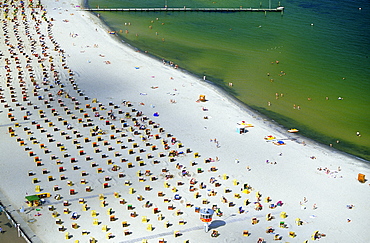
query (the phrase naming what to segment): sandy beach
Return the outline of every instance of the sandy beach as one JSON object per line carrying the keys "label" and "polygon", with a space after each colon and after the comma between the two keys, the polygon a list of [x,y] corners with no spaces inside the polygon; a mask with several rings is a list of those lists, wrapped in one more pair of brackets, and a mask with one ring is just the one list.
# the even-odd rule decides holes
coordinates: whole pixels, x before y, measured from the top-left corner
{"label": "sandy beach", "polygon": [[[33,242],[127,242],[366,242],[370,240],[370,232],[366,230],[370,222],[369,212],[370,190],[369,181],[358,182],[358,173],[370,177],[370,164],[311,141],[276,125],[242,106],[207,82],[153,58],[122,43],[93,15],[81,10],[81,2],[74,0],[68,2],[45,0],[40,8],[34,0],[32,8],[27,0],[23,7],[19,1],[8,2],[1,10],[2,24],[0,39],[1,61],[0,166],[1,200]],[[25,196],[49,192],[52,197],[44,198],[43,206],[27,207]],[[203,208],[212,208],[216,211],[206,234],[198,210]],[[242,134],[236,129],[241,126],[247,130]]]}

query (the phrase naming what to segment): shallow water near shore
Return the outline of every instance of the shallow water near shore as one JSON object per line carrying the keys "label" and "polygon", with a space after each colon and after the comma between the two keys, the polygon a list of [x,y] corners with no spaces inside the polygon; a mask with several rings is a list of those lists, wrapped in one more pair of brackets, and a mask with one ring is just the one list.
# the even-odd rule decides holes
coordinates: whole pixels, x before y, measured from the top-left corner
{"label": "shallow water near shore", "polygon": [[[365,0],[355,1],[309,1],[298,0],[279,2],[285,9],[284,14],[256,12],[215,13],[207,12],[100,12],[101,19],[126,42],[157,57],[172,61],[181,67],[197,75],[206,77],[244,103],[288,128],[294,127],[299,129],[301,134],[354,155],[370,160],[370,127],[368,123],[370,116],[369,102],[370,78],[369,58],[370,42],[370,3]],[[207,1],[170,1],[160,2],[152,0],[141,1],[116,0],[106,1],[88,0],[90,7],[163,7],[165,3],[170,7],[261,7],[269,7],[269,2],[265,0],[211,2]],[[271,7],[277,7],[279,3],[271,0]],[[355,136],[358,130],[362,136]]]}

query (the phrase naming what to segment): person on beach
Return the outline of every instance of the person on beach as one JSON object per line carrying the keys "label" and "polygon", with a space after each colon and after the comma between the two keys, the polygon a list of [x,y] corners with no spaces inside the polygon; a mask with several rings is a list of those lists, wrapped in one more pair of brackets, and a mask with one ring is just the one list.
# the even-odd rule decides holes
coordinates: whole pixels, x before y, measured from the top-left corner
{"label": "person on beach", "polygon": [[351,204],[346,206],[348,209],[352,209],[354,206],[355,205]]}

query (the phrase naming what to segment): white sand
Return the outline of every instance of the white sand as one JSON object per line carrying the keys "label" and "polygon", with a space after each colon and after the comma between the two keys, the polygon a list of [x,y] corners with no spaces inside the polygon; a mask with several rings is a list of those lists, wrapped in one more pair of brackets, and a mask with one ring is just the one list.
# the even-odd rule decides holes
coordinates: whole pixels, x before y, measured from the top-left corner
{"label": "white sand", "polygon": [[[44,61],[51,85],[55,83],[50,68],[49,56],[53,57],[53,63],[60,76],[64,91],[80,102],[78,106],[72,99],[57,95],[60,86],[44,91],[49,85],[42,85],[43,71],[36,57],[32,56],[33,73],[39,86],[38,95],[44,96],[40,101],[33,93],[33,86],[27,71],[25,56],[15,48],[20,64],[10,57],[9,47],[4,44],[4,30],[7,29],[10,43],[17,48],[12,22],[5,20],[1,30],[0,46],[4,55],[1,59],[2,66],[6,66],[4,59],[9,58],[11,83],[20,106],[11,100],[12,90],[7,86],[6,69],[1,69],[2,110],[0,114],[1,190],[14,209],[26,208],[26,213],[18,213],[24,221],[37,220],[22,226],[37,235],[32,239],[36,242],[63,242],[67,231],[70,235],[70,241],[87,242],[91,236],[101,242],[141,242],[144,238],[151,242],[157,242],[162,238],[169,242],[256,242],[260,236],[267,242],[272,242],[277,233],[283,238],[279,242],[312,242],[311,235],[316,231],[325,234],[320,240],[326,242],[367,242],[370,238],[367,228],[370,224],[369,211],[370,188],[368,182],[362,184],[357,181],[358,172],[370,176],[369,164],[287,132],[240,106],[205,82],[153,59],[120,43],[90,14],[80,10],[78,1],[67,2],[46,0],[42,2],[47,11],[47,19],[53,18],[52,36],[64,51],[65,63],[48,38],[46,21],[41,21],[40,30],[45,37],[48,55]],[[133,120],[124,118],[126,111],[135,117],[132,107],[165,129],[162,133],[147,122],[139,122],[151,130],[152,135],[160,134],[161,140],[151,137],[148,143],[159,148],[153,152],[140,137],[121,125],[120,118],[125,119],[129,126],[134,126]],[[36,211],[26,206],[24,196],[34,194],[36,184],[54,196],[57,192],[63,196],[62,200],[47,199],[38,216]],[[224,214],[220,217],[214,215],[210,233],[205,233],[195,207],[211,207],[215,204]],[[91,136],[89,127],[84,127],[88,122],[85,113],[89,115],[92,123],[102,128],[107,133],[99,136],[110,143],[97,142],[99,153],[95,153],[92,143],[96,141],[96,136]],[[23,101],[19,82],[17,65],[21,66],[28,94],[28,101]],[[35,31],[34,20],[28,17],[30,33],[36,41],[35,53],[42,54],[39,36]],[[23,25],[20,20],[19,35],[24,42],[24,52],[31,56],[30,42],[26,37]],[[47,206],[52,204],[66,230],[59,233],[58,227]],[[105,119],[101,121],[86,104],[98,107],[93,98],[98,100],[107,110],[98,110]],[[255,125],[242,135],[236,132],[236,126],[241,120]],[[195,186],[201,196],[195,200],[193,192],[189,192],[190,178],[195,178],[198,182]],[[69,200],[69,210],[80,214],[77,220],[70,219],[72,213],[64,214],[63,200]],[[263,138],[270,134],[284,141],[286,145],[277,146]],[[61,107],[58,99],[62,100],[75,116],[83,119],[81,124]],[[170,162],[169,150],[185,151],[185,155],[175,157],[176,161]],[[260,192],[263,210],[255,211],[256,192]],[[182,177],[181,170],[175,168],[177,163],[186,167],[192,177]],[[139,182],[138,170],[152,172],[150,177],[143,175],[145,182]],[[72,77],[83,94],[81,97],[68,81]],[[127,141],[130,136],[139,147],[133,149],[135,154],[127,154],[133,143]],[[253,187],[250,194],[242,193],[241,189],[245,183]],[[93,225],[92,210],[97,210],[99,226]],[[109,158],[121,168],[117,171],[111,171],[112,165],[106,164]],[[108,208],[113,209],[116,220],[110,222],[107,213]],[[107,119],[121,131],[117,133],[104,123]],[[83,211],[78,198],[84,198],[89,211]],[[54,98],[49,109],[43,100],[49,99],[48,92]],[[117,117],[115,121],[109,119],[107,113],[111,108]],[[173,179],[164,179],[163,168],[167,168]],[[281,200],[284,205],[271,209],[267,206]],[[123,206],[114,195],[117,191],[126,202]],[[103,208],[98,194],[104,194],[107,205]],[[233,207],[221,202],[222,196],[234,203]],[[216,187],[208,181],[213,176],[221,185]],[[171,149],[164,150],[161,139],[167,140]],[[43,165],[37,168],[34,156],[40,157]],[[213,228],[219,232],[219,236],[213,239],[210,235]],[[44,128],[44,133],[30,122],[34,120]],[[9,137],[8,127],[13,127],[16,137]],[[196,102],[200,95],[206,95],[207,102]],[[265,232],[269,225],[276,229],[272,235]],[[62,66],[66,64],[74,72],[73,77]],[[205,163],[204,159],[217,157],[219,161]],[[172,145],[168,133],[172,134],[178,141]],[[135,156],[141,156],[144,166],[135,161]],[[321,167],[331,169],[329,174],[316,169]],[[74,127],[70,131],[58,117]],[[44,144],[51,152],[46,154],[39,144]],[[36,155],[30,156],[24,147],[29,147]],[[265,220],[269,212],[276,218],[269,221]],[[18,137],[25,141],[26,146],[19,146]],[[63,164],[58,165],[51,155],[55,155]],[[212,188],[218,193],[214,196],[207,195]],[[173,231],[179,231],[183,234],[175,239]],[[294,240],[288,236],[290,230],[296,233]],[[150,209],[143,206],[149,200],[153,205]],[[130,101],[133,107],[125,106],[121,101]],[[93,192],[85,192],[85,186],[92,186]],[[250,222],[254,216],[260,221],[254,225]],[[31,112],[28,120],[23,120],[27,110]],[[17,121],[10,121],[7,113],[11,113]],[[299,227],[295,222],[298,217],[304,224]],[[115,237],[107,241],[106,233],[111,233]],[[29,127],[33,134],[27,134],[23,127]],[[75,189],[77,195],[69,195],[69,189]],[[56,192],[52,191],[55,184],[62,188]],[[45,111],[45,118],[40,118],[39,110]],[[289,216],[283,220],[280,216],[281,211]],[[67,139],[60,131],[65,131],[72,139]],[[174,194],[180,194],[181,200],[174,200]],[[71,223],[78,223],[79,229],[73,229]],[[106,232],[101,231],[103,224],[110,229]],[[249,230],[250,236],[243,236],[243,230]],[[61,151],[58,142],[65,146],[66,151]],[[198,189],[201,182],[206,185],[206,189]],[[161,212],[153,215],[153,208],[158,208]],[[127,221],[130,226],[123,228],[122,221]],[[88,180],[86,185],[79,183],[82,178]],[[127,179],[132,183],[129,187],[123,184]],[[173,225],[168,228],[163,227],[166,221]],[[288,228],[278,227],[282,220]],[[129,188],[135,188],[135,194],[129,194]],[[158,191],[163,191],[164,197],[157,197]],[[129,216],[132,211],[139,215],[134,218]],[[142,216],[146,216],[150,222],[142,222]],[[147,231],[147,224],[152,224],[153,230]],[[61,165],[67,170],[61,172],[57,171]],[[38,182],[34,185],[31,178],[39,178]],[[76,158],[78,162],[71,164],[70,158]],[[132,234],[124,236],[124,230],[129,230]],[[35,138],[39,143],[33,144],[30,137]],[[194,158],[194,152],[199,152],[200,158]],[[218,168],[216,172],[209,171],[212,166]],[[73,181],[73,186],[67,186],[67,180]],[[103,183],[109,183],[110,187],[103,189]],[[128,204],[134,205],[134,210],[127,209]],[[36,173],[32,176],[28,176],[29,169]],[[106,176],[112,177],[111,181],[103,181]],[[163,221],[158,221],[158,214],[163,215]],[[135,168],[126,168],[131,161]],[[67,176],[66,180],[59,179],[61,174]],[[185,225],[179,225],[180,218],[185,221]],[[108,105],[112,101],[119,109]],[[85,150],[85,155],[79,155],[79,150]],[[86,161],[86,156],[92,156],[92,161]],[[99,166],[91,167],[91,162],[96,162]],[[97,168],[102,168],[104,173],[97,173]],[[42,174],[42,169],[48,169],[48,174]],[[86,171],[89,176],[82,176],[81,171]],[[117,173],[122,173],[126,176],[120,179]],[[143,201],[136,200],[139,195],[144,197]],[[265,202],[266,197],[273,199],[270,203]],[[351,210],[345,206],[351,204],[355,205]],[[168,205],[173,205],[176,209],[168,210]],[[246,198],[252,203],[245,207]],[[89,235],[82,235],[83,230],[89,231]],[[55,109],[58,115],[54,116],[51,109]],[[207,199],[209,204],[202,204],[203,199]],[[43,13],[38,9],[37,19]],[[21,127],[15,127],[15,122],[21,123]],[[49,141],[48,132],[55,141]],[[160,152],[165,153],[166,157],[159,157]],[[144,189],[146,185],[150,186],[150,192]],[[239,206],[245,211],[239,215]],[[151,182],[151,176],[155,176],[157,180]],[[179,140],[184,146],[178,149]],[[222,178],[223,174],[228,176],[227,181]],[[121,150],[121,144],[129,147]],[[63,153],[68,153],[71,157],[64,157]],[[154,158],[146,158],[150,152]],[[199,167],[204,173],[196,173]],[[48,176],[56,179],[48,182]],[[165,182],[170,184],[169,188],[164,187]],[[129,162],[120,162],[125,157]],[[169,203],[164,202],[164,198],[170,199]],[[181,210],[182,214],[176,215],[177,210]],[[102,154],[108,154],[107,158],[102,158]],[[186,207],[186,203],[190,203],[193,207]],[[81,147],[77,148],[74,138]],[[158,111],[158,118],[152,115]],[[144,130],[134,129],[142,134]],[[186,153],[188,147],[193,153]],[[74,131],[82,135],[78,138]],[[219,147],[212,139],[217,139]],[[238,181],[238,185],[234,185],[234,179]],[[176,185],[180,180],[184,185]],[[12,110],[5,107],[6,102]],[[178,192],[172,191],[175,186]]]}

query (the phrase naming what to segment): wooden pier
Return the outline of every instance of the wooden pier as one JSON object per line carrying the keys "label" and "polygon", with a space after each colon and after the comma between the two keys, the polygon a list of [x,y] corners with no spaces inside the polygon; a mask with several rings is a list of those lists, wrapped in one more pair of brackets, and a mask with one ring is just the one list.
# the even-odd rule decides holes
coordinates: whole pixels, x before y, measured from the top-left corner
{"label": "wooden pier", "polygon": [[101,11],[113,11],[134,12],[161,12],[165,11],[170,12],[282,12],[284,11],[284,7],[271,8],[189,8],[185,7],[181,8],[168,8],[163,7],[165,8],[91,8],[81,9],[87,11],[92,11],[96,12]]}

